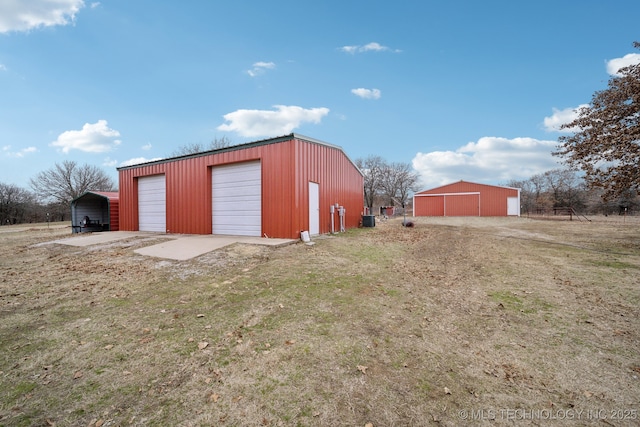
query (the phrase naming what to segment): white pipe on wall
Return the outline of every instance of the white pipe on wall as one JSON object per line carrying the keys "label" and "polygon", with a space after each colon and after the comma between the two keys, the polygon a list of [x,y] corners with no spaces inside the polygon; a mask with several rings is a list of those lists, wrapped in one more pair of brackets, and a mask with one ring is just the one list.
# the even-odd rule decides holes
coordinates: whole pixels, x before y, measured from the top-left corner
{"label": "white pipe on wall", "polygon": [[333,234],[335,233],[334,220],[334,215],[335,209],[334,205],[331,205],[330,207],[331,225],[331,234]]}

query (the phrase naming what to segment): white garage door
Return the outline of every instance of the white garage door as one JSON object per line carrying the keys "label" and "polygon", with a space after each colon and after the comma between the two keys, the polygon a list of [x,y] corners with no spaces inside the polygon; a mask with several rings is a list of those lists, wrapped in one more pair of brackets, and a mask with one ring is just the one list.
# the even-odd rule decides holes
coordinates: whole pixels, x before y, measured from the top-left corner
{"label": "white garage door", "polygon": [[165,175],[156,175],[148,177],[142,177],[138,179],[138,205],[139,227],[139,231],[166,232],[166,184]]}
{"label": "white garage door", "polygon": [[262,225],[261,216],[261,165],[259,161],[213,167],[212,172],[212,234],[232,235],[261,236]]}

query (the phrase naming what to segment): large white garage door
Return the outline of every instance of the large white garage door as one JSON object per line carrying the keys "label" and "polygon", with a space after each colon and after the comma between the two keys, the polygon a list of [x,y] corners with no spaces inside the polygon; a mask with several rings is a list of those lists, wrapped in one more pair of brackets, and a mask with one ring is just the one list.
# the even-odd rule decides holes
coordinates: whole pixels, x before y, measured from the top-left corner
{"label": "large white garage door", "polygon": [[257,236],[261,236],[262,225],[261,212],[261,163],[257,161],[229,165],[217,166],[212,169],[212,234]]}
{"label": "large white garage door", "polygon": [[142,177],[138,179],[138,203],[139,231],[166,232],[166,184],[165,175],[157,175],[148,177]]}

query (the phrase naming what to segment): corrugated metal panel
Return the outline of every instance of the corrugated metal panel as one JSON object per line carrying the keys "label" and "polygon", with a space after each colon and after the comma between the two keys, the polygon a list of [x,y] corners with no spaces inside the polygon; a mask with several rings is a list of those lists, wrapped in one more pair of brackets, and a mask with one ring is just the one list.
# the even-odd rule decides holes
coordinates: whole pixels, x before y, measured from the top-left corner
{"label": "corrugated metal panel", "polygon": [[445,216],[480,216],[480,194],[454,194],[445,196]]}
{"label": "corrugated metal panel", "polygon": [[[443,197],[443,204],[442,215],[447,216],[508,216],[508,206],[507,199],[511,197],[519,197],[519,190],[515,188],[503,187],[462,181],[416,193],[414,197],[414,216],[430,216],[432,211],[435,216],[435,210],[430,210],[429,206],[435,196]],[[477,198],[472,194],[478,194]]]}
{"label": "corrugated metal panel", "polygon": [[210,234],[212,229],[211,168],[217,165],[260,160],[262,165],[262,232],[270,237],[298,238],[301,230],[308,230],[309,215],[308,210],[308,181],[318,182],[320,187],[320,233],[330,232],[329,205],[338,203],[346,208],[345,224],[347,228],[358,227],[363,209],[363,177],[346,155],[337,147],[310,141],[292,135],[288,138],[277,138],[275,143],[247,144],[246,148],[228,149],[138,166],[119,169],[120,193],[120,230],[138,230],[137,178],[150,175],[165,174],[167,182],[167,233]]}
{"label": "corrugated metal panel", "polygon": [[109,192],[95,191],[94,193],[104,196],[108,200],[109,218],[109,231],[119,231],[119,192]]}
{"label": "corrugated metal panel", "polygon": [[444,216],[444,195],[434,195],[428,196],[414,197],[413,208],[414,216]]}
{"label": "corrugated metal panel", "polygon": [[109,231],[119,231],[119,199],[109,199],[110,222],[110,226]]}
{"label": "corrugated metal panel", "polygon": [[[359,171],[351,164],[349,159],[340,151],[325,146],[302,141],[298,141],[296,153],[297,175],[296,180],[298,184],[302,200],[301,204],[297,202],[298,223],[305,225],[302,229],[306,230],[308,226],[309,209],[308,204],[308,181],[319,183],[320,199],[320,233],[326,233],[331,231],[331,223],[330,206],[337,204],[346,208],[345,223],[346,228],[357,227],[360,223],[363,210],[363,178]],[[333,217],[336,224],[335,229],[338,229],[338,219],[337,214]]]}

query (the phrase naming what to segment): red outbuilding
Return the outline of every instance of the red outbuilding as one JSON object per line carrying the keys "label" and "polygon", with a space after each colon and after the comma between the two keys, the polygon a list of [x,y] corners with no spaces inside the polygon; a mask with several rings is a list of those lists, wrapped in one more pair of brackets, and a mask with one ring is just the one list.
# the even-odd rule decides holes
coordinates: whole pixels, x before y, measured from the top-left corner
{"label": "red outbuilding", "polygon": [[334,219],[334,230],[339,228],[339,211],[334,206],[344,207],[344,227],[359,227],[363,210],[363,175],[340,147],[297,134],[289,135],[193,154],[119,168],[120,230],[133,231],[151,231],[167,233],[240,235],[280,238],[299,238],[302,230],[312,235],[331,232]]}
{"label": "red outbuilding", "polygon": [[470,182],[460,181],[454,183],[416,193],[413,198],[413,208],[414,216],[520,216],[520,189],[515,188],[474,183]]}

